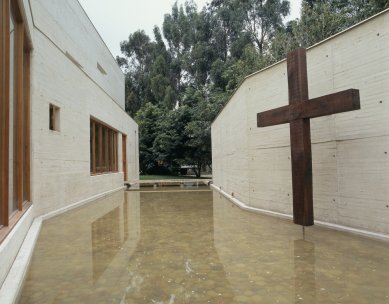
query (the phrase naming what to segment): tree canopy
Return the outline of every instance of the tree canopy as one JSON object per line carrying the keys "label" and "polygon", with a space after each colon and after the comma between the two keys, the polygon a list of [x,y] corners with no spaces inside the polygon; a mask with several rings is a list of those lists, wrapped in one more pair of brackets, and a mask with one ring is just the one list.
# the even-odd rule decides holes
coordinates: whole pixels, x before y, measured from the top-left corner
{"label": "tree canopy", "polygon": [[213,0],[200,10],[192,0],[182,5],[174,4],[170,13],[165,15],[162,26],[154,28],[154,37],[150,38],[142,29],[130,34],[128,40],[121,42],[122,57],[117,57],[117,61],[126,74],[126,110],[138,122],[140,130],[140,163],[141,173],[147,173],[163,169],[173,171],[181,165],[193,166],[198,177],[205,166],[211,166],[211,124],[229,97],[237,88],[245,76],[284,58],[288,52],[299,46],[308,47],[364,19],[389,7],[388,0],[302,0],[301,18],[285,22],[290,10],[289,0]]}

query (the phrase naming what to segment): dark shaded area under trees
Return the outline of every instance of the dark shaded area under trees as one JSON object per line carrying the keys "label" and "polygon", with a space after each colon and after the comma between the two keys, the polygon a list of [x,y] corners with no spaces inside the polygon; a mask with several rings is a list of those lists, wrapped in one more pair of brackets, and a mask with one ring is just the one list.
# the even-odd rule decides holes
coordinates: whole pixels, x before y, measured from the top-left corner
{"label": "dark shaded area under trees", "polygon": [[389,0],[302,0],[301,17],[284,24],[283,19],[289,15],[290,5],[289,0],[213,0],[200,10],[192,0],[181,6],[173,5],[171,13],[165,15],[162,27],[155,27],[153,40],[142,30],[132,33],[127,41],[121,43],[122,57],[117,57],[117,61],[126,74],[126,111],[136,119],[140,129],[140,173],[176,173],[181,165],[192,166],[199,178],[201,170],[207,166],[211,167],[211,124],[228,99],[247,75],[285,58],[287,53],[298,46],[308,47],[361,21],[389,7]]}

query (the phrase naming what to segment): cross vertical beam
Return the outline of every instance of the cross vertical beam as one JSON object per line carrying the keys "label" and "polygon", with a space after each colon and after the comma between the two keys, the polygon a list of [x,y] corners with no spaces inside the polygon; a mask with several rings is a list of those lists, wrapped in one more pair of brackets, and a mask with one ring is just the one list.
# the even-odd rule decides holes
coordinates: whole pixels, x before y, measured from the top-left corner
{"label": "cross vertical beam", "polygon": [[[290,122],[291,155],[292,171],[293,201],[293,213],[294,223],[305,226],[313,225],[313,193],[312,170],[311,136],[310,133],[310,122],[309,118],[295,120]],[[306,58],[306,54],[305,49],[300,48],[295,51],[288,54],[287,61],[287,66],[289,89],[289,104],[292,105],[308,101],[308,84]]]}

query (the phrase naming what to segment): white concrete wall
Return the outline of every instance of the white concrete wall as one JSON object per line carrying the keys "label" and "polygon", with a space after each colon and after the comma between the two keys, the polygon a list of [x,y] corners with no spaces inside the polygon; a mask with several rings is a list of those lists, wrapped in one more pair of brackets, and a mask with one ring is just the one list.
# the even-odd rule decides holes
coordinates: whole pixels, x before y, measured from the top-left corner
{"label": "white concrete wall", "polygon": [[[32,94],[32,151],[33,155],[32,170],[32,181],[33,201],[38,215],[46,213],[97,194],[123,186],[123,175],[121,165],[121,135],[118,139],[120,172],[95,176],[90,175],[90,116],[96,118],[128,136],[127,145],[129,179],[138,179],[138,152],[136,148],[138,126],[124,111],[124,76],[76,0],[66,1],[50,1],[32,0],[31,4],[34,23],[34,48],[32,64],[33,77]],[[60,132],[49,130],[49,106],[50,102],[60,108]],[[96,68],[97,61],[107,69],[108,74],[104,75]],[[78,66],[68,55],[69,53],[82,67]]]}
{"label": "white concrete wall", "polygon": [[[316,220],[385,234],[389,233],[389,91],[389,10],[309,49],[307,53],[309,96],[313,98],[351,88],[360,89],[361,110],[324,117],[311,120],[311,128],[313,159],[313,168],[314,210]],[[289,128],[288,124],[264,128],[256,128],[256,113],[283,106],[288,104],[286,62],[282,61],[276,65],[252,75],[246,79],[214,122],[212,126],[212,140],[214,183],[223,190],[249,206],[288,214],[292,214],[292,194]]]}
{"label": "white concrete wall", "polygon": [[[125,94],[124,85],[124,76],[114,59],[112,55],[90,21],[77,0],[53,0],[49,1],[45,0],[30,0],[33,19],[35,30],[40,32],[60,50],[64,53],[69,53],[80,65],[82,71],[112,99],[124,109]],[[105,76],[97,67],[98,62],[107,73]]]}

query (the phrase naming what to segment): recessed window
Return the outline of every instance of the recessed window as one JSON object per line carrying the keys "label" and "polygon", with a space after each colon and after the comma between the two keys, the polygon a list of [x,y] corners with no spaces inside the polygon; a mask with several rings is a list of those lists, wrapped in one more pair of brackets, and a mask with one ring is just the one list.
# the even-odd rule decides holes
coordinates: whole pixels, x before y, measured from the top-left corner
{"label": "recessed window", "polygon": [[65,56],[72,61],[75,65],[81,69],[83,69],[83,67],[71,54],[67,51],[66,50]]}
{"label": "recessed window", "polygon": [[104,75],[107,75],[107,73],[103,67],[98,63],[97,62],[97,67],[100,72]]}
{"label": "recessed window", "polygon": [[113,172],[118,172],[118,143],[117,145],[118,132],[108,126],[97,121],[91,119],[90,124],[90,170],[92,175]]}
{"label": "recessed window", "polygon": [[53,131],[60,131],[60,108],[52,104],[50,104],[49,115],[49,129]]}

